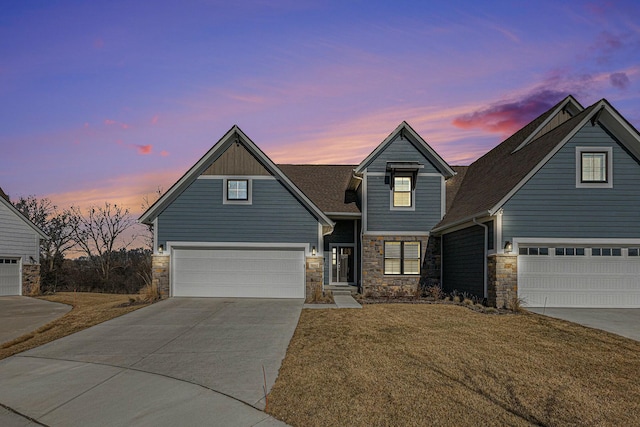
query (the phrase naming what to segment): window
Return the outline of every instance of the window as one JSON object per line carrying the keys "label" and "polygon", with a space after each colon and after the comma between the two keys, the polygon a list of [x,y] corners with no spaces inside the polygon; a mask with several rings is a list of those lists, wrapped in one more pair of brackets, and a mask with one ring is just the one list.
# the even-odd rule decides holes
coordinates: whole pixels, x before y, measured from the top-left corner
{"label": "window", "polygon": [[228,178],[224,180],[224,191],[223,204],[252,204],[252,180],[247,178]]}
{"label": "window", "polygon": [[581,182],[586,183],[600,183],[607,182],[607,152],[581,152]]}
{"label": "window", "polygon": [[639,248],[629,248],[628,251],[628,256],[633,256],[635,257],[639,256]]}
{"label": "window", "polygon": [[388,241],[384,243],[384,274],[389,275],[416,275],[420,274],[420,241],[408,241],[404,242],[398,241]]}
{"label": "window", "polygon": [[407,176],[395,176],[393,179],[393,207],[412,207],[412,178]]}
{"label": "window", "polygon": [[584,256],[585,252],[584,248],[572,248],[566,247],[568,248],[555,248],[555,255],[558,256]]}
{"label": "window", "polygon": [[576,187],[581,188],[612,188],[612,151],[611,147],[576,147]]}
{"label": "window", "polygon": [[549,252],[547,247],[520,247],[519,250],[519,255],[538,255],[545,256],[549,255]]}
{"label": "window", "polygon": [[621,256],[622,252],[621,248],[592,248],[591,252],[592,256]]}

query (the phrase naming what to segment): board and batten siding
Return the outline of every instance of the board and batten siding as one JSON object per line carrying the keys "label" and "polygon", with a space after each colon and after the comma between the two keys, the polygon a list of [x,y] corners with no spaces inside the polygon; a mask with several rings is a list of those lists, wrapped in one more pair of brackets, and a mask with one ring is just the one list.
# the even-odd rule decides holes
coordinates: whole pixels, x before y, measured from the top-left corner
{"label": "board and batten siding", "polygon": [[223,178],[219,179],[197,179],[158,216],[158,245],[166,245],[167,241],[198,242],[246,242],[269,243],[307,243],[311,246],[318,246],[318,220],[276,179],[253,179],[252,184],[252,204],[223,204]]}
{"label": "board and batten siding", "polygon": [[484,295],[484,227],[475,225],[442,236],[442,280],[443,290],[448,293],[455,291],[460,293],[465,292],[481,297]]}
{"label": "board and batten siding", "polygon": [[398,162],[417,161],[424,164],[424,168],[420,169],[420,173],[437,173],[439,172],[430,159],[424,156],[419,149],[406,139],[402,139],[398,136],[375,158],[367,168],[367,172],[386,172],[387,162]]}
{"label": "board and batten siding", "polygon": [[[503,232],[503,240],[510,240],[520,237],[604,238],[640,238],[640,164],[618,144],[616,140],[599,125],[593,126],[589,123],[581,129],[505,204],[502,220]],[[576,188],[576,147],[612,147],[613,163],[613,188]]]}
{"label": "board and batten siding", "polygon": [[0,203],[0,256],[11,257],[20,257],[24,261],[32,257],[37,261],[39,258],[39,237],[36,232],[4,204]]}
{"label": "board and batten siding", "polygon": [[402,210],[398,209],[392,210],[390,206],[391,200],[390,185],[385,183],[385,176],[367,176],[367,232],[375,233],[377,231],[420,231],[429,232],[441,219],[442,176],[418,176],[416,183],[415,196],[415,210]]}

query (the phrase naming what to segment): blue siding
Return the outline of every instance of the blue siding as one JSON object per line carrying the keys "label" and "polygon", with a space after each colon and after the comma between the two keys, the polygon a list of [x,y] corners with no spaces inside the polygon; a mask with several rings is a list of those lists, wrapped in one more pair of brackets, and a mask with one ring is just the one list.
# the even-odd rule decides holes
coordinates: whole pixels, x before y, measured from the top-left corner
{"label": "blue siding", "polygon": [[[610,238],[640,238],[640,165],[601,127],[587,124],[505,204],[503,219],[503,240],[511,240],[515,237]],[[613,147],[613,188],[576,188],[576,146]]]}
{"label": "blue siding", "polygon": [[258,242],[307,243],[318,246],[318,221],[277,180],[253,179],[252,205],[243,205],[223,204],[223,179],[197,179],[168,207],[158,216],[158,244],[166,245],[166,241],[219,242]]}
{"label": "blue siding", "polygon": [[390,203],[391,197],[389,184],[385,184],[385,176],[367,176],[367,231],[429,231],[441,220],[441,196],[442,180],[440,176],[419,176],[416,183],[415,210],[390,210]]}
{"label": "blue siding", "polygon": [[424,169],[419,170],[422,173],[437,173],[439,172],[430,159],[426,158],[413,144],[406,139],[401,139],[398,135],[371,163],[367,168],[367,172],[385,172],[387,162],[400,161],[417,161],[424,164]]}

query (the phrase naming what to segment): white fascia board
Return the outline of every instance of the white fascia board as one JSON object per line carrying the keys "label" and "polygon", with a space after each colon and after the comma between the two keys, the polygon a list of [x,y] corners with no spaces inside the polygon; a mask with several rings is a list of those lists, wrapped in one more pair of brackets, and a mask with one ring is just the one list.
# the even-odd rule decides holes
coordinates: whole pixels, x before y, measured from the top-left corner
{"label": "white fascia board", "polygon": [[257,242],[200,242],[178,241],[173,242],[167,242],[167,250],[170,251],[174,249],[222,249],[226,248],[233,249],[252,249],[250,248],[259,249],[271,248],[276,249],[288,249],[305,250],[306,252],[310,252],[310,244],[306,243],[273,243],[269,242],[265,243]]}
{"label": "white fascia board", "polygon": [[553,118],[570,104],[579,112],[583,111],[584,107],[571,95],[570,95],[566,97],[563,103],[556,108],[557,109],[533,131],[531,133],[516,149],[512,151],[512,154],[516,152],[531,142],[534,136],[550,122]]}
{"label": "white fascia board", "polygon": [[431,230],[431,233],[436,234],[447,234],[453,231],[468,227],[468,223],[473,224],[473,219],[480,220],[485,219],[483,218],[494,216],[488,212],[490,211],[483,211],[476,214],[465,217],[450,224],[435,228]]}
{"label": "white fascia board", "polygon": [[492,217],[498,210],[502,208],[507,201],[515,194],[560,150],[567,142],[573,138],[578,131],[590,121],[592,116],[598,112],[598,111],[604,103],[600,101],[599,105],[589,114],[583,118],[583,120],[574,127],[570,133],[564,137],[535,167],[531,169],[529,173],[506,195],[493,207],[488,211]]}
{"label": "white fascia board", "polygon": [[599,121],[601,123],[611,132],[616,136],[620,143],[624,145],[637,159],[640,159],[640,136],[635,128],[631,125],[607,102],[604,99],[603,102],[605,107],[600,116]]}
{"label": "white fascia board", "polygon": [[8,209],[27,225],[43,239],[49,239],[49,236],[42,230],[24,215],[10,202],[5,199],[4,197],[0,197],[0,202],[4,204]]}
{"label": "white fascia board", "polygon": [[333,220],[348,219],[358,219],[362,217],[362,213],[353,213],[333,212],[326,212],[325,214]]}
{"label": "white fascia board", "polygon": [[456,174],[453,170],[426,142],[418,133],[414,131],[406,121],[402,121],[388,137],[384,140],[359,164],[355,170],[355,174],[361,174],[366,167],[391,143],[402,130],[406,130],[418,143],[421,147],[435,159],[436,165],[445,175],[452,176]]}

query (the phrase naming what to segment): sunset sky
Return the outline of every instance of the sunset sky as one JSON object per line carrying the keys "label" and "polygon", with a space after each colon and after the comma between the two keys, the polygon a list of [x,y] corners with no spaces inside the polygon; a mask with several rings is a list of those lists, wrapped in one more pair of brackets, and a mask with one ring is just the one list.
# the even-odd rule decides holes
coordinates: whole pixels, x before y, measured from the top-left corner
{"label": "sunset sky", "polygon": [[605,97],[636,127],[640,126],[640,6],[638,1],[492,1],[308,1],[304,0],[212,1],[67,1],[3,0],[0,10],[0,186],[14,199],[24,194],[50,198],[57,206],[100,204],[107,201],[123,204],[139,215],[143,194],[151,194],[158,186],[166,190],[235,123],[277,163],[358,163],[403,120],[407,120],[450,165],[467,165],[535,116],[571,93],[585,106]]}

